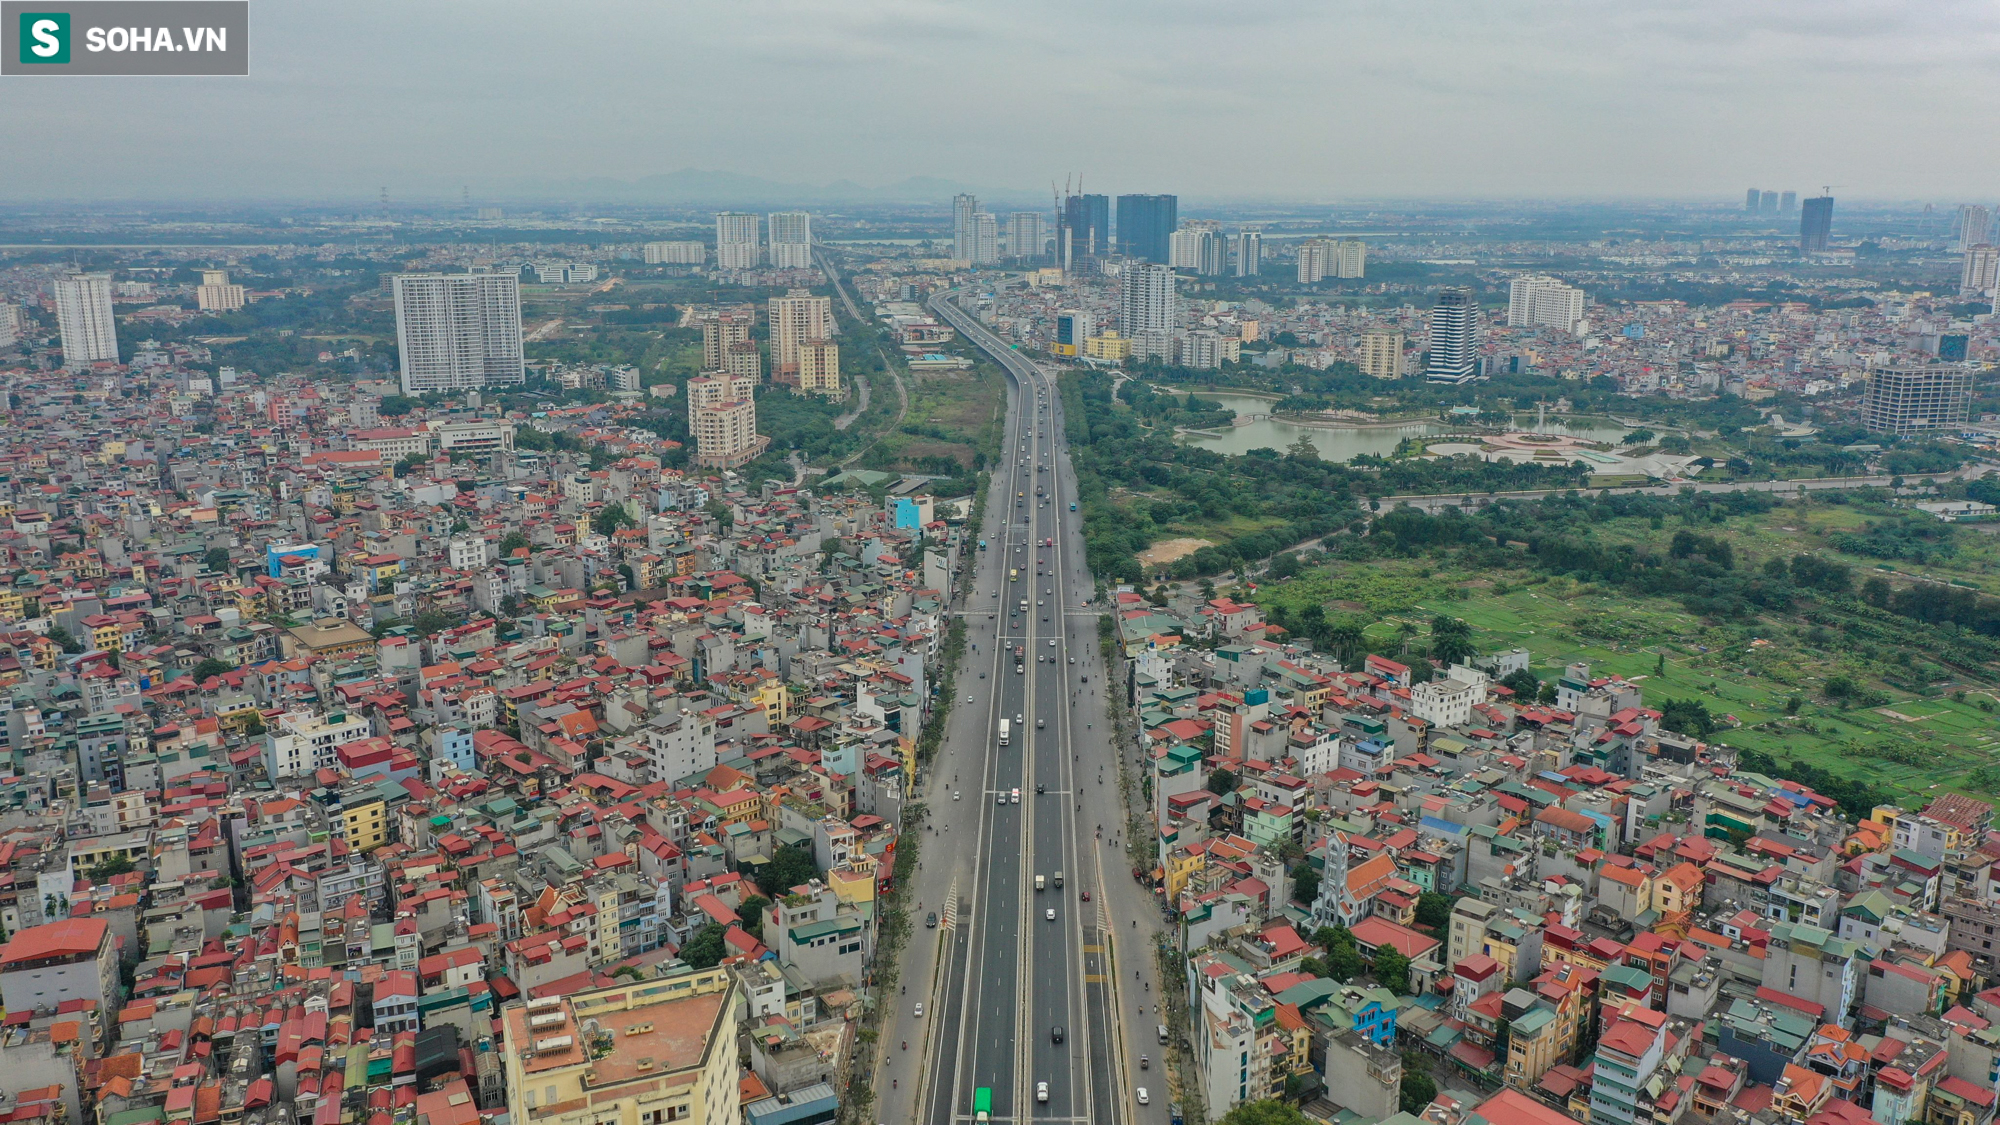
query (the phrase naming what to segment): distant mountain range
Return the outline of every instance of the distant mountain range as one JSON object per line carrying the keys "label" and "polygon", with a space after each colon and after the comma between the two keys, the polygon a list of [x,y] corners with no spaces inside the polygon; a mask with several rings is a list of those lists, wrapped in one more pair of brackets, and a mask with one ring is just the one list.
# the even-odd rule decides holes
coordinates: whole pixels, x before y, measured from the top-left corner
{"label": "distant mountain range", "polygon": [[[513,194],[525,197],[568,197],[606,202],[712,204],[728,206],[924,203],[947,206],[953,195],[977,189],[939,177],[917,176],[872,188],[844,179],[821,185],[782,182],[739,173],[688,168],[667,174],[648,176],[633,180],[598,177],[561,181],[542,178],[520,181]],[[1026,200],[1024,193],[1013,191],[994,196],[996,200]]]}

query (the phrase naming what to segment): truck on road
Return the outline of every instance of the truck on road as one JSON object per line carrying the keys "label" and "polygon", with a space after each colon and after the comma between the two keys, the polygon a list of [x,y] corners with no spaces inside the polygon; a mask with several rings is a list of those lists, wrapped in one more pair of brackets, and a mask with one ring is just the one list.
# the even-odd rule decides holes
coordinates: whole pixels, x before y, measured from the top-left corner
{"label": "truck on road", "polygon": [[1011,720],[1003,719],[999,720],[998,731],[998,745],[1003,746],[1009,746],[1011,725]]}

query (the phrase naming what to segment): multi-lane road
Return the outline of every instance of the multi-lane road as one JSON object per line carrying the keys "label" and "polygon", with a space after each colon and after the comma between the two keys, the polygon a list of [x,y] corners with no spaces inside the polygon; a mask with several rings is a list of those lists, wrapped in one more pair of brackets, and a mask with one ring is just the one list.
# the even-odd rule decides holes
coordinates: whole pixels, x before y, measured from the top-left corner
{"label": "multi-lane road", "polygon": [[883,1024],[891,1043],[875,1090],[880,1121],[973,1122],[982,1103],[992,1121],[1057,1121],[1141,1125],[1167,1121],[1169,1101],[1157,1043],[1159,983],[1150,950],[1161,925],[1151,894],[1132,880],[1124,857],[1118,752],[1107,737],[1105,669],[1097,642],[1098,605],[1093,603],[1055,381],[942,297],[931,307],[1007,371],[1009,404],[1006,445],[994,472],[969,595],[956,609],[967,625],[967,647],[944,745],[923,780],[930,820],[916,889],[919,922],[935,911],[939,925],[918,930],[904,965],[896,1015]]}

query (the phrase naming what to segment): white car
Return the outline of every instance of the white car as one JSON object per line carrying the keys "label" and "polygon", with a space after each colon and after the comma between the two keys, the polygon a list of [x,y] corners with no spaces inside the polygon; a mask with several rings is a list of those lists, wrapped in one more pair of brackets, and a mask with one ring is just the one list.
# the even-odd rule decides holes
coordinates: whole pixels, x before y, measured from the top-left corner
{"label": "white car", "polygon": [[1021,795],[1018,787],[1011,790],[1010,802],[1013,804],[1019,804]]}
{"label": "white car", "polygon": [[1038,1102],[1045,1103],[1049,1101],[1048,1089],[1048,1085],[1047,1081],[1037,1082],[1036,1093],[1036,1099]]}
{"label": "white car", "polygon": [[1055,648],[1057,641],[1053,638],[1051,638],[1048,643],[1048,647]]}
{"label": "white car", "polygon": [[1045,913],[1045,917],[1047,921],[1054,921],[1056,917],[1056,911],[1052,908],[1048,908]]}
{"label": "white car", "polygon": [[956,801],[962,799],[962,791],[954,791],[953,798]]}
{"label": "white car", "polygon": [[974,701],[972,695],[968,695],[964,697],[964,703],[970,704]]}
{"label": "white car", "polygon": [[921,1001],[914,1006],[914,1018],[922,1018],[923,1014],[923,1006]]}
{"label": "white car", "polygon": [[1139,1104],[1144,1105],[1149,1104],[1149,1093],[1146,1087],[1138,1087],[1136,1090],[1137,1100]]}

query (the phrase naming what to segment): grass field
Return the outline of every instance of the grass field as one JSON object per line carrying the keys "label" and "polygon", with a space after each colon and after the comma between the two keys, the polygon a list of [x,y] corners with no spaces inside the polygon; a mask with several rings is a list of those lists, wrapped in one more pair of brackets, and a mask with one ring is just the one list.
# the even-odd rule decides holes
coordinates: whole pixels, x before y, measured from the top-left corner
{"label": "grass field", "polygon": [[[1261,586],[1255,600],[1297,611],[1310,603],[1363,622],[1371,651],[1422,650],[1431,617],[1444,613],[1468,622],[1480,652],[1526,648],[1537,676],[1550,680],[1572,661],[1588,662],[1596,674],[1620,674],[1642,686],[1651,707],[1668,698],[1698,699],[1726,723],[1710,740],[1767,753],[1781,761],[1800,758],[1840,773],[1917,791],[1939,786],[1983,793],[2000,771],[2000,725],[1990,707],[2000,700],[1990,679],[1935,664],[1936,653],[1925,648],[1927,627],[1862,607],[1829,628],[1806,615],[1813,603],[1748,621],[1705,621],[1671,600],[1524,570],[1470,572],[1434,558],[1327,561],[1281,583]],[[1738,569],[1810,550],[1847,561],[1860,582],[1881,560],[1834,551],[1825,536],[1883,518],[1887,512],[1817,504],[1805,510],[1787,506],[1720,525],[1738,552]],[[1922,572],[1991,589],[1994,542],[1982,532],[1962,531],[1956,555],[1930,566],[1895,563],[1901,573]],[[1614,521],[1591,529],[1604,542],[1630,541],[1657,548],[1673,531],[1637,521]],[[1841,706],[1826,694],[1829,677],[1846,677],[1875,695],[1870,706]]]}

